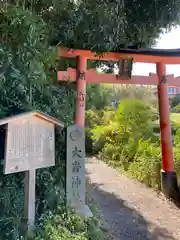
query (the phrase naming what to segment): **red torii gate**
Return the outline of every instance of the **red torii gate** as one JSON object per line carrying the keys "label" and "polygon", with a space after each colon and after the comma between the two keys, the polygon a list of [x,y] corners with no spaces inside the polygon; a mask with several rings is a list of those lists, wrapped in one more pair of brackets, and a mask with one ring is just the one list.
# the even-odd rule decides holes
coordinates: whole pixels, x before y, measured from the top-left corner
{"label": "red torii gate", "polygon": [[[58,81],[76,81],[77,96],[76,99],[76,108],[75,121],[78,126],[84,127],[85,117],[85,107],[86,85],[88,83],[105,83],[126,84],[149,85],[158,85],[158,94],[159,108],[161,141],[162,159],[161,181],[162,191],[166,196],[171,197],[173,192],[178,193],[179,191],[177,184],[177,178],[175,170],[174,172],[172,139],[171,132],[170,115],[168,93],[168,84],[171,86],[180,86],[179,78],[176,78],[172,75],[166,76],[166,64],[180,64],[180,50],[151,50],[153,49],[145,50],[123,50],[119,53],[113,52],[106,53],[101,56],[88,50],[69,50],[66,48],[59,48],[59,56],[68,58],[77,57],[77,69],[68,68],[67,71],[58,71]],[[133,62],[150,63],[156,63],[157,74],[150,74],[150,76],[133,76],[128,80],[121,80],[118,75],[112,74],[99,74],[94,70],[87,70],[87,60],[89,59],[93,60],[114,61],[119,61],[123,57],[129,57],[133,58]]]}

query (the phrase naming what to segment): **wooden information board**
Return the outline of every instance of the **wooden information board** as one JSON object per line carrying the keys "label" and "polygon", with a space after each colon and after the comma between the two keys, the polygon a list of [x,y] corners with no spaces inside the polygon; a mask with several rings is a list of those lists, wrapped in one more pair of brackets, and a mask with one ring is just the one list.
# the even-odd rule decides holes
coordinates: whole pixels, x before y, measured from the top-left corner
{"label": "wooden information board", "polygon": [[54,128],[54,124],[51,123],[33,116],[27,119],[17,120],[13,120],[15,121],[9,123],[7,127],[7,131],[5,155],[5,174],[32,170],[35,169],[47,167],[55,165],[55,157]]}
{"label": "wooden information board", "polygon": [[4,170],[5,174],[8,174],[20,172],[24,172],[24,216],[27,221],[27,228],[30,232],[33,228],[35,223],[36,207],[35,208],[36,196],[35,194],[36,190],[36,169],[41,168],[49,167],[55,165],[55,126],[64,127],[64,124],[58,120],[41,112],[37,111],[32,111],[34,112],[25,113],[5,118],[0,120],[1,132],[0,140],[1,146],[0,145],[1,153],[1,158],[4,157]]}

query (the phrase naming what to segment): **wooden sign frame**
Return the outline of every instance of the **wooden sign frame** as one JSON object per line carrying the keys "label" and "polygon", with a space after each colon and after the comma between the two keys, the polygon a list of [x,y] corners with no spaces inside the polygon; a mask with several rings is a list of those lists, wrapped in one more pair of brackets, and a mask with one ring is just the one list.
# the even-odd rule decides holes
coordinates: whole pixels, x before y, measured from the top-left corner
{"label": "wooden sign frame", "polygon": [[133,66],[133,58],[128,57],[124,58],[126,57],[122,58],[121,58],[119,62],[119,77],[124,80],[128,80],[131,79]]}
{"label": "wooden sign frame", "polygon": [[[35,222],[35,196],[36,174],[36,169],[41,168],[49,167],[55,165],[55,126],[64,127],[64,124],[58,120],[43,113],[38,111],[29,112],[10,117],[5,118],[0,120],[0,124],[6,131],[5,142],[5,146],[1,146],[1,148],[4,148],[4,173],[7,174],[19,172],[25,172],[24,185],[24,216],[27,221],[27,227],[29,232],[33,229]],[[27,161],[22,163],[19,161],[19,166],[13,162],[13,155],[15,152],[14,158],[18,156],[20,160],[24,161],[24,157]],[[27,132],[23,135],[22,131],[23,126]],[[37,162],[38,155],[37,153],[40,153],[40,164],[38,160]],[[34,123],[37,123],[36,127],[30,126]],[[36,139],[37,136],[41,136],[42,138]],[[28,137],[32,140],[28,143]],[[39,123],[42,123],[42,128],[40,127]],[[23,149],[23,147],[27,147],[27,149]],[[15,133],[13,136],[13,129]],[[41,151],[43,147],[44,152]],[[19,126],[19,129],[15,128]],[[15,134],[16,130],[18,134]],[[23,154],[25,152],[27,156]],[[34,150],[34,154],[32,154]],[[26,124],[29,123],[30,125]]]}
{"label": "wooden sign frame", "polygon": [[39,118],[35,117],[30,117],[21,121],[17,120],[8,123],[7,128],[6,140],[5,157],[4,173],[7,174],[19,172],[28,171],[35,169],[49,167],[55,165],[55,143],[54,136],[55,138],[54,128],[54,124],[51,123]]}

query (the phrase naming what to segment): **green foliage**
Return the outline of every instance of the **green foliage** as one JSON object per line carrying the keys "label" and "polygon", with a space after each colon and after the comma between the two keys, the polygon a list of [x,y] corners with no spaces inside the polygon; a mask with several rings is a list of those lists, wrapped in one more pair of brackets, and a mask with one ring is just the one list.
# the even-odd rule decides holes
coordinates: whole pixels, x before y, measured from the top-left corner
{"label": "green foliage", "polygon": [[110,1],[98,1],[100,0],[86,1],[78,1],[77,6],[74,6],[74,11],[70,8],[69,13],[65,8],[63,16],[66,15],[60,22],[59,27],[59,34],[57,38],[58,40],[62,41],[62,44],[71,48],[80,48],[96,50],[100,52],[111,51],[117,51],[121,48],[130,46],[139,47],[147,47],[154,43],[154,40],[163,29],[169,27],[179,19],[179,1],[172,1],[166,0],[165,2],[157,1],[145,2],[141,0],[131,1]]}
{"label": "green foliage", "polygon": [[42,240],[40,239],[47,240],[87,240],[91,239],[96,240],[104,240],[104,234],[98,221],[95,217],[86,220],[75,215],[73,211],[70,211],[66,209],[61,206],[59,206],[55,213],[50,211],[43,215],[36,228],[36,230],[32,235],[28,237],[28,240]]}
{"label": "green foliage", "polygon": [[[113,131],[116,124],[116,123],[111,122],[113,121],[111,120],[115,118],[114,113],[111,109],[110,111],[103,111],[99,112],[99,116],[97,113],[97,116],[93,124],[91,123],[89,130],[89,135],[90,133],[93,141],[93,143],[95,152],[97,152],[101,150],[109,138],[109,137],[114,135],[115,133],[115,131]],[[89,113],[89,118],[92,117],[93,110],[90,112]],[[92,122],[95,119],[91,119]],[[100,125],[100,124],[104,124],[105,125]],[[116,130],[118,131],[118,127]],[[113,123],[113,127],[112,125]],[[99,120],[101,121],[98,121]]]}
{"label": "green foliage", "polygon": [[177,148],[180,146],[180,128],[178,128],[176,132],[176,134],[174,138],[174,143]]}
{"label": "green foliage", "polygon": [[178,103],[173,109],[172,107],[172,112],[176,113],[180,113],[180,104]]}
{"label": "green foliage", "polygon": [[104,85],[96,84],[88,84],[87,87],[87,92],[86,107],[88,110],[92,108],[95,109],[102,110],[110,104],[110,102],[112,94],[112,90]]}
{"label": "green foliage", "polygon": [[153,127],[154,111],[150,107],[138,100],[133,99],[125,99],[121,101],[121,102],[117,110],[108,110],[104,111],[101,118],[98,123],[98,118],[93,119],[93,111],[89,112],[89,118],[91,117],[91,126],[92,130],[90,131],[93,142],[94,152],[101,152],[99,156],[109,163],[114,165],[114,166],[123,168],[124,170],[128,170],[129,166],[134,160],[139,147],[139,142],[141,138],[145,140],[151,138],[151,141],[154,141],[155,137],[152,131]]}
{"label": "green foliage", "polygon": [[12,0],[3,0],[1,3],[1,8],[7,4],[12,4],[41,16],[48,25],[50,32],[48,35],[49,41],[53,44],[59,44],[73,48],[86,48],[101,51],[117,51],[121,48],[130,46],[137,47],[147,47],[151,45],[158,36],[162,29],[169,28],[179,20],[179,15],[180,5],[178,0],[166,0],[162,1],[160,0],[145,2],[142,0],[127,0],[123,2],[114,0],[108,1],[101,1],[97,0],[89,1],[79,0],[81,1],[61,0],[62,1],[54,0],[30,0],[18,1]]}
{"label": "green foliage", "polygon": [[125,99],[121,101],[121,102],[116,113],[116,117],[119,124],[123,125],[124,129],[124,132],[131,132],[135,137],[139,138],[140,136],[144,138],[149,136],[151,134],[152,130],[152,120],[154,117],[154,113],[151,108],[151,107],[144,103],[139,100],[134,99],[134,100],[129,99]]}
{"label": "green foliage", "polygon": [[94,129],[91,130],[92,136],[93,141],[95,150],[98,151],[102,150],[105,144],[110,141],[114,141],[119,132],[118,127],[114,126],[117,124],[109,123],[108,125],[100,126],[95,126]]}
{"label": "green foliage", "polygon": [[174,143],[173,141],[174,145],[173,143],[174,149],[173,147],[174,155],[174,167],[176,171],[178,179],[178,183],[180,184],[180,126],[179,124],[176,130],[176,133],[174,137]]}
{"label": "green foliage", "polygon": [[[125,170],[130,176],[145,184],[150,187],[160,190],[161,183],[160,181],[161,159],[160,143],[159,126],[159,121],[157,118],[157,112],[155,109],[141,101],[136,99],[125,99],[122,99],[117,110],[113,109],[107,109],[103,111],[93,110],[88,111],[87,116],[88,123],[92,130],[90,131],[94,149],[99,153],[99,157],[114,167]],[[180,153],[179,149],[180,141],[180,126],[177,114],[171,114],[171,122],[173,138],[174,152],[174,164],[179,180],[180,178]]]}
{"label": "green foliage", "polygon": [[23,229],[21,225],[22,225],[22,217],[24,201],[23,202],[24,197],[23,184],[22,185],[23,179],[23,175],[20,173],[15,175],[9,176],[5,176],[4,177],[2,165],[0,168],[1,179],[0,177],[0,230],[1,228],[0,235],[0,239],[17,239],[22,235]]}
{"label": "green foliage", "polygon": [[[10,6],[0,10],[0,30],[1,34],[0,45],[0,100],[0,117],[12,115],[31,110],[37,109],[56,117],[67,124],[72,122],[73,118],[74,100],[75,95],[74,86],[62,84],[61,85],[53,84],[57,79],[55,65],[56,55],[55,57],[56,48],[49,47],[48,40],[49,32],[48,27],[40,17],[22,8]],[[42,225],[38,225],[37,230],[33,239],[50,239],[51,234],[53,239],[87,239],[88,234],[91,235],[98,231],[91,222],[87,223],[79,219],[73,215],[67,219],[68,227],[64,227],[64,220],[58,215],[63,213],[58,206],[64,205],[65,187],[65,132],[57,127],[56,132],[56,167],[37,170],[36,179],[36,210],[37,224],[40,224],[43,215],[48,216]],[[12,240],[19,239],[23,239],[25,222],[23,218],[24,190],[23,173],[4,176],[3,171],[3,167],[1,164],[0,169],[0,239]],[[47,212],[51,212],[54,214],[49,216]],[[91,230],[87,229],[88,223]]]}
{"label": "green foliage", "polygon": [[108,107],[113,106],[112,103],[117,103],[117,107],[121,101],[127,98],[128,99],[133,99],[140,100],[148,105],[148,104],[154,108],[154,114],[156,117],[157,113],[156,109],[157,107],[157,100],[155,96],[154,95],[153,89],[147,86],[146,87],[140,86],[129,85],[109,84],[88,84],[87,87],[87,102],[86,100],[87,108],[88,110],[94,108],[92,109],[102,110]]}
{"label": "green foliage", "polygon": [[97,122],[97,124],[99,124],[105,122],[104,115],[106,113],[105,109],[111,108],[110,103],[111,105],[111,99],[113,95],[113,93],[112,89],[107,87],[106,85],[88,84],[87,86],[86,109],[87,107],[86,116],[86,151],[87,153],[91,153],[93,152],[92,135],[91,130]]}
{"label": "green foliage", "polygon": [[27,11],[24,11],[18,8],[9,7],[0,12],[1,19],[2,19],[0,27],[1,35],[2,35],[0,47],[0,73],[1,71],[0,79],[1,86],[0,90],[1,108],[1,116],[10,115],[15,114],[33,109],[38,109],[57,117],[64,121],[69,121],[68,118],[72,120],[73,112],[68,112],[68,108],[74,105],[73,100],[68,102],[65,99],[71,96],[75,96],[72,88],[65,85],[60,87],[51,85],[53,81],[57,81],[55,70],[55,55],[56,49],[48,46],[47,37],[48,31],[47,27],[41,18],[35,16]]}
{"label": "green foliage", "polygon": [[[137,99],[125,99],[121,101],[117,110],[105,111],[103,116],[98,123],[98,118],[93,118],[90,120],[95,122],[90,124],[93,128],[91,131],[94,148],[101,153],[99,153],[100,158],[116,168],[120,168],[128,172],[131,176],[148,185],[157,189],[160,189],[160,179],[161,159],[160,148],[154,143],[158,142],[153,133],[153,123],[157,116],[156,111],[148,105]],[[93,110],[92,112],[90,116],[93,116]]]}
{"label": "green foliage", "polygon": [[136,179],[144,183],[148,186],[160,190],[160,185],[161,187],[160,180],[161,161],[161,157],[160,148],[152,144],[149,140],[145,141],[140,140],[134,161],[129,165],[128,172]]}
{"label": "green foliage", "polygon": [[[134,105],[137,105],[136,100],[139,104],[148,109],[141,109],[140,113],[143,117],[142,122],[148,119],[149,123],[147,126],[146,122],[140,129],[141,136],[143,135],[143,131],[146,131],[148,126],[149,128],[149,136],[154,138],[154,142],[158,137],[152,136],[151,132],[152,128],[150,125],[150,121],[157,119],[157,110],[154,108],[155,104],[154,97],[150,88],[139,87],[139,88],[126,85],[126,87],[107,84],[105,85],[97,85],[91,84],[87,89],[87,107],[88,111],[86,113],[86,151],[89,153],[96,153],[101,150],[106,141],[104,135],[108,135],[109,124],[116,122],[115,119],[115,113],[114,109],[118,107],[111,103],[117,103],[121,102],[120,106],[123,108],[123,104],[126,105],[126,111],[123,118],[127,117],[130,121],[131,115],[131,111],[133,108],[133,114],[137,120],[134,123],[135,126],[139,124],[138,115],[139,113],[136,114],[135,111],[140,111],[136,109],[135,110]],[[121,120],[121,127],[125,126],[120,112]],[[102,132],[101,139],[97,139],[98,135]],[[117,126],[114,132],[119,132]],[[91,130],[92,129],[98,134],[94,134]],[[148,104],[143,105],[142,100]],[[148,106],[149,103],[153,108]],[[151,116],[149,119],[148,112]],[[92,145],[92,137],[94,143]],[[125,99],[129,96],[128,100]],[[129,101],[129,104],[125,103]],[[145,130],[144,125],[147,128]],[[148,137],[147,134],[146,132],[146,137]]]}
{"label": "green foliage", "polygon": [[172,109],[176,109],[176,107],[179,103],[180,105],[180,95],[176,95],[176,96],[172,98],[171,103],[171,107]]}
{"label": "green foliage", "polygon": [[177,147],[176,145],[173,149],[174,155],[174,167],[177,174],[178,184],[180,184],[180,156],[179,143]]}

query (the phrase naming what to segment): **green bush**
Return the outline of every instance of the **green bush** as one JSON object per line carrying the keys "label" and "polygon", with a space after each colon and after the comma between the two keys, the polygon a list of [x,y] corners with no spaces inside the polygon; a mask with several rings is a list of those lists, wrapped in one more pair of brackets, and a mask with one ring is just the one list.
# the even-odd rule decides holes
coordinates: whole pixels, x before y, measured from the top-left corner
{"label": "green bush", "polygon": [[153,127],[153,122],[156,115],[153,108],[150,107],[150,106],[143,102],[139,100],[133,99],[125,99],[123,100],[122,100],[116,112],[116,118],[119,124],[120,125],[124,127],[124,132],[129,132],[135,137],[133,138],[139,139],[142,137],[147,139],[151,137],[152,137],[153,133],[152,131]]}
{"label": "green bush", "polygon": [[103,230],[101,230],[101,226],[99,225],[99,221],[94,217],[86,220],[80,217],[76,216],[74,212],[66,209],[65,207],[59,205],[55,212],[54,210],[53,212],[49,211],[41,217],[41,218],[36,227],[36,229],[29,237],[28,235],[28,240],[83,240],[104,240],[105,236]]}
{"label": "green bush", "polygon": [[120,167],[124,169],[124,170],[128,170],[129,166],[134,159],[138,146],[138,141],[135,141],[134,138],[130,137],[125,133],[121,134],[123,133],[117,135],[117,139],[116,139],[113,141],[109,141],[109,143],[106,143],[103,148],[100,154],[99,155],[101,159],[105,160],[110,164],[116,167]]}
{"label": "green bush", "polygon": [[155,189],[160,189],[160,179],[161,161],[161,157],[160,148],[156,146],[155,146],[148,140],[149,141],[144,141],[140,140],[137,152],[133,162],[129,165],[128,171],[134,178],[144,183],[150,187],[157,188]]}
{"label": "green bush", "polygon": [[176,134],[174,138],[174,150],[173,148],[174,152],[174,166],[178,177],[178,181],[180,184],[180,129],[177,129]]}
{"label": "green bush", "polygon": [[[171,108],[173,108],[173,109],[177,107],[175,106],[178,106],[180,102],[180,95],[179,94],[177,95],[176,96],[172,98],[171,103]],[[179,107],[178,108],[179,110]]]}
{"label": "green bush", "polygon": [[86,123],[87,139],[91,139],[92,143],[93,143],[92,148],[95,153],[99,152],[103,147],[109,137],[109,135],[115,135],[115,128],[118,130],[116,127],[116,122],[115,124],[112,120],[114,117],[114,112],[111,110],[98,111],[96,110],[89,110],[86,115],[87,116]]}
{"label": "green bush", "polygon": [[93,145],[95,150],[98,151],[102,150],[105,144],[111,141],[115,141],[114,140],[118,134],[119,132],[115,125],[112,122],[111,124],[103,126],[95,126],[94,129],[91,130],[92,135]]}
{"label": "green bush", "polygon": [[93,129],[95,125],[100,123],[101,121],[101,113],[100,111],[89,109],[91,110],[86,111],[86,139],[85,143],[86,149],[86,153],[91,154],[94,152],[96,152],[94,148],[93,149],[93,145],[92,134],[91,129]]}
{"label": "green bush", "polygon": [[[106,118],[102,119],[105,120],[99,124],[92,124],[93,128],[91,131],[94,148],[99,152],[100,150],[99,157],[114,167],[120,168],[126,171],[134,178],[153,188],[160,189],[160,181],[161,159],[161,154],[160,150],[159,137],[153,133],[154,121],[157,117],[156,112],[144,103],[138,100],[125,99],[121,101],[117,111],[108,115],[108,112],[105,113]],[[179,141],[177,135],[175,142]],[[176,125],[176,132],[178,128]]]}
{"label": "green bush", "polygon": [[176,113],[180,113],[180,104],[178,102],[178,106],[177,104],[173,109],[172,107],[172,112]]}

